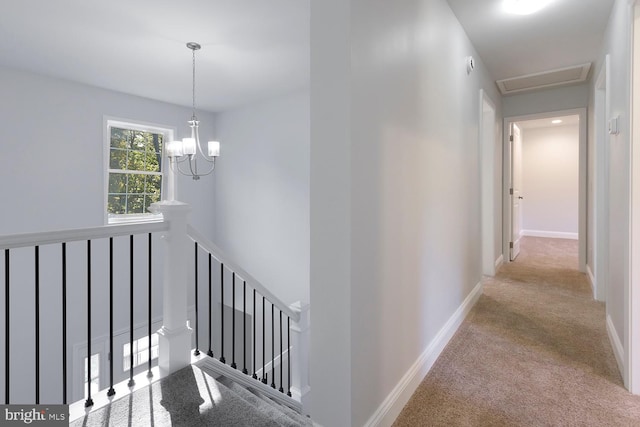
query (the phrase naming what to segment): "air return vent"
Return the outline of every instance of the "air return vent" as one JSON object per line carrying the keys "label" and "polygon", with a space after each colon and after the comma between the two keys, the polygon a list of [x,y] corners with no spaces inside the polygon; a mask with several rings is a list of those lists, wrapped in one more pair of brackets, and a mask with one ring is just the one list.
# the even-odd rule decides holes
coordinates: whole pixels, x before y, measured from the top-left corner
{"label": "air return vent", "polygon": [[578,83],[586,81],[592,63],[588,63],[582,65],[554,70],[522,76],[500,80],[496,82],[503,95],[532,90]]}

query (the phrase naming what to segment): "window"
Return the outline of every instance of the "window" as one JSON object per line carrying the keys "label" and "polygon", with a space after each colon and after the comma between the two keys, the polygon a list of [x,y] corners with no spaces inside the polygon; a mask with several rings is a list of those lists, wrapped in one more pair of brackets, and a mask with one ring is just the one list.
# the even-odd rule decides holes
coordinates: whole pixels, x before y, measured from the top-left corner
{"label": "window", "polygon": [[[134,368],[147,362],[149,358],[149,337],[147,336],[133,341],[133,366]],[[130,368],[130,343],[125,343],[123,346],[123,370],[127,372]],[[154,333],[151,337],[151,356],[152,360],[158,358],[158,334]]]}
{"label": "window", "polygon": [[[91,367],[90,384],[91,392],[92,396],[98,393],[100,389],[100,381],[99,377],[100,371],[100,354],[96,353],[91,356]],[[88,390],[87,386],[89,381],[88,363],[88,359],[86,356],[84,359],[84,383],[83,381],[84,398],[88,398]]]}
{"label": "window", "polygon": [[171,130],[162,128],[120,121],[107,120],[108,173],[106,201],[107,223],[154,219],[154,215],[147,210],[151,204],[162,200],[162,189],[163,165],[162,156],[164,142],[171,137]]}

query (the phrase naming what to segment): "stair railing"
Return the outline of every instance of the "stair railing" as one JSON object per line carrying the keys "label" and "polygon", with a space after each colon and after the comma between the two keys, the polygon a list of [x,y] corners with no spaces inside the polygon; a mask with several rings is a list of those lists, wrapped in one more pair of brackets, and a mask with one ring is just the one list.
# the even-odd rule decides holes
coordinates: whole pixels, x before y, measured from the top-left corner
{"label": "stair railing", "polygon": [[[308,354],[309,338],[309,306],[300,302],[288,305],[279,299],[264,285],[253,276],[231,260],[220,248],[189,225],[188,232],[192,242],[195,312],[195,356],[201,355],[201,337],[208,347],[202,364],[248,386],[252,386],[299,410],[309,412]],[[301,405],[293,405],[286,399],[279,399],[278,393],[288,396]],[[201,304],[206,314],[200,312]],[[235,370],[243,375],[233,375]],[[268,388],[278,392],[269,393]],[[204,296],[205,304],[201,303]]]}
{"label": "stair railing", "polygon": [[[84,319],[84,330],[86,338],[88,372],[92,372],[92,337],[95,332],[92,327],[92,309],[97,307],[91,291],[106,293],[106,289],[96,289],[97,275],[92,266],[108,264],[109,355],[113,355],[114,285],[114,241],[122,248],[128,248],[129,265],[120,267],[129,269],[129,330],[129,346],[133,347],[134,291],[134,267],[141,264],[134,261],[134,253],[147,253],[148,330],[151,337],[152,241],[152,234],[167,231],[167,222],[152,222],[143,224],[115,225],[79,229],[0,236],[0,250],[3,254],[4,261],[1,265],[4,270],[4,330],[2,342],[4,346],[4,404],[16,403],[12,391],[30,390],[20,371],[12,368],[16,355],[34,354],[32,401],[25,401],[24,394],[17,399],[17,403],[31,403],[40,404],[43,393],[47,404],[60,403],[67,404],[69,399],[69,379],[74,375],[68,375],[68,326],[71,321],[77,329],[82,327],[80,307],[68,307],[69,290],[86,289],[86,315]],[[61,367],[57,384],[46,383],[46,390],[41,393],[41,366],[44,359],[53,357],[51,348],[41,349],[41,342],[44,335],[60,335]],[[24,347],[25,340],[20,338],[31,335],[24,322],[12,322],[12,316],[22,316],[30,311],[33,306],[33,348]],[[47,312],[43,319],[42,306],[53,304],[45,298],[54,294],[61,299],[60,316]],[[109,370],[110,378],[109,397],[114,394],[113,357],[110,357]],[[108,261],[96,260],[91,249],[108,252]],[[25,289],[33,283],[33,303],[23,300]],[[91,381],[87,382],[85,406],[92,407]],[[32,257],[33,274],[32,279],[25,280],[25,275],[30,275],[24,268]],[[68,274],[71,269],[84,271],[84,279],[75,274],[72,279]],[[134,237],[148,248],[134,249]],[[60,390],[59,396],[54,399],[52,389],[59,386]],[[11,351],[14,343],[20,345],[18,353]],[[151,352],[149,351],[149,373],[151,369]],[[130,383],[133,377],[133,364],[131,364]]]}
{"label": "stair railing", "polygon": [[[147,326],[150,350],[152,331],[152,282],[159,280],[152,273],[154,263],[160,262],[164,268],[162,290],[162,326],[158,332],[158,371],[162,377],[191,364],[192,339],[195,339],[195,354],[200,353],[199,345],[205,333],[208,341],[207,357],[203,360],[241,384],[246,382],[285,404],[309,414],[308,352],[309,348],[309,306],[301,303],[287,305],[250,274],[235,263],[219,248],[186,223],[191,206],[177,201],[163,201],[152,205],[150,210],[163,215],[163,221],[122,225],[112,225],[80,229],[0,236],[0,264],[4,269],[4,326],[0,340],[4,345],[4,403],[40,403],[41,327],[46,326],[48,334],[60,334],[61,344],[60,396],[58,402],[52,402],[51,393],[47,390],[47,403],[68,403],[69,397],[68,347],[67,336],[69,331],[77,333],[80,323],[77,314],[68,314],[69,284],[76,289],[81,286],[86,295],[84,319],[85,325],[88,370],[90,374],[95,315],[91,308],[106,311],[95,302],[101,295],[108,300],[109,386],[105,396],[114,396],[114,241],[117,245],[118,271],[123,268],[125,252],[128,259],[128,283],[117,283],[128,288],[130,358],[134,356],[134,309],[139,319],[145,302],[134,301],[134,288],[140,293],[140,284],[134,282],[134,271],[147,271]],[[14,292],[17,286],[23,287],[33,282],[34,367],[33,401],[12,399],[12,391],[25,389],[24,380],[16,386],[11,364],[17,353],[11,351],[15,335],[30,336],[25,324],[13,325],[12,318],[17,310],[31,311],[30,302],[24,303],[25,308],[17,308]],[[56,286],[61,303],[61,313],[57,319],[41,319],[41,256],[54,257],[60,261],[59,278],[46,277],[46,292],[51,293]],[[33,266],[33,281],[29,283],[12,283],[16,276],[13,252],[22,250],[20,267],[24,268],[24,255],[32,249],[29,264]],[[188,323],[188,292],[195,291],[195,337]],[[77,274],[80,253],[85,257],[84,278],[67,277],[67,267],[71,262]],[[159,259],[152,249],[153,233],[162,235],[164,259]],[[206,289],[198,286],[202,275],[197,269],[203,254],[207,258]],[[193,252],[195,287],[189,287],[189,261]],[[92,271],[92,265],[103,267],[108,263],[107,279],[98,276],[99,272]],[[94,405],[89,377],[84,406]],[[142,269],[134,254],[146,253],[147,263]],[[206,295],[206,313],[200,313],[200,296]],[[133,363],[131,358],[128,386],[134,386]],[[67,244],[72,245],[74,257],[68,260]],[[108,253],[107,260],[95,258],[97,252]],[[214,276],[219,278],[218,289],[213,289]],[[151,375],[151,351],[149,351],[148,375]],[[20,352],[30,352],[30,348],[20,348]],[[212,316],[218,305],[217,320]],[[59,323],[59,327],[53,328],[52,322]],[[74,329],[68,328],[71,319]]]}

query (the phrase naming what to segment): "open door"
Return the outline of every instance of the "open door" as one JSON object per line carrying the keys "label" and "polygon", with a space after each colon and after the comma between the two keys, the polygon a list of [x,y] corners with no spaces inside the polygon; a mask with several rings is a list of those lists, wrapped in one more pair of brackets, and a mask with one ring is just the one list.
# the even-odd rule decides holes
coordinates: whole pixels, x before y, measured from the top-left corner
{"label": "open door", "polygon": [[511,218],[510,261],[515,260],[519,253],[520,249],[520,245],[522,218],[521,203],[523,197],[521,193],[522,173],[522,140],[521,131],[517,124],[513,123],[511,127],[510,141],[511,145],[511,181],[510,190],[512,211]]}

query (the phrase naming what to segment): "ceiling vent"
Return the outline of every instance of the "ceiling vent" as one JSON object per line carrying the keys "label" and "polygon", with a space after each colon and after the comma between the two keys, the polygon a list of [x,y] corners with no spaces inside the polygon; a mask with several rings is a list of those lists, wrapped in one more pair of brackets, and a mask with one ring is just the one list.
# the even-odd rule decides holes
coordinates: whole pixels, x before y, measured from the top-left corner
{"label": "ceiling vent", "polygon": [[587,79],[591,65],[591,63],[581,65],[538,73],[506,79],[496,81],[501,93],[504,95],[533,90],[572,84],[583,82]]}

